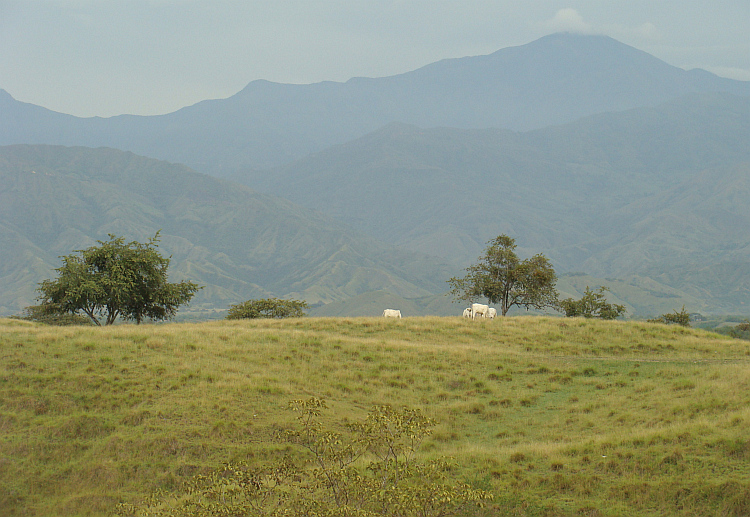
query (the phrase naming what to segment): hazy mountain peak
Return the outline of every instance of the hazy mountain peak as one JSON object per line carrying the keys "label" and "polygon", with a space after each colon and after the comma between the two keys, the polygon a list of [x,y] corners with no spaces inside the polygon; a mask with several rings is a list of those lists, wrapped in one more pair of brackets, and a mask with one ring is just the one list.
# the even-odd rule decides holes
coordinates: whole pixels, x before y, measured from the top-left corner
{"label": "hazy mountain peak", "polygon": [[111,119],[82,119],[58,114],[2,96],[4,108],[0,122],[0,144],[33,143],[115,147],[174,162],[186,163],[197,170],[227,176],[245,168],[261,169],[287,163],[331,146],[355,139],[394,121],[423,127],[500,128],[523,131],[567,123],[594,114],[655,105],[695,92],[724,91],[740,95],[750,95],[750,83],[723,79],[707,72],[687,72],[607,36],[555,33],[521,46],[500,49],[492,54],[444,60],[396,76],[376,78],[355,78],[344,83],[326,82],[304,85],[276,83],[264,80],[253,81],[231,98],[201,102],[167,115],[148,117],[115,117]]}

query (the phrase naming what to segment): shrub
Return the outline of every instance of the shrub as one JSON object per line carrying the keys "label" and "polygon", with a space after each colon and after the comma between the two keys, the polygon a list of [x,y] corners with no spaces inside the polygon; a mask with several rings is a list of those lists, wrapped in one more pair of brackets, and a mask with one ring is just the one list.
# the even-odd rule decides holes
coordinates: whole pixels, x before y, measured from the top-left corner
{"label": "shrub", "polygon": [[623,315],[626,311],[625,305],[613,304],[607,302],[604,293],[610,289],[601,285],[597,291],[591,291],[587,285],[584,294],[580,300],[575,300],[568,298],[559,302],[559,309],[565,313],[567,317],[575,317],[598,318],[608,320],[613,320]]}
{"label": "shrub", "polygon": [[663,314],[657,318],[646,320],[653,323],[675,324],[680,325],[686,327],[690,327],[690,315],[685,309],[684,304],[680,313],[675,310],[673,313],[667,314]]}
{"label": "shrub", "polygon": [[309,308],[307,302],[296,300],[286,300],[275,298],[269,298],[265,299],[251,300],[238,304],[230,305],[226,319],[230,320],[237,319],[279,318],[300,317],[305,315],[304,310]]}
{"label": "shrub", "polygon": [[182,493],[156,493],[140,505],[120,504],[116,513],[121,516],[183,517],[200,515],[331,516],[364,516],[387,515],[433,517],[461,514],[491,498],[488,493],[451,479],[456,467],[443,459],[422,463],[415,460],[415,451],[435,423],[414,409],[395,410],[389,406],[374,406],[364,421],[342,424],[347,432],[341,433],[324,428],[319,417],[326,406],[324,401],[313,398],[306,401],[292,401],[289,408],[298,413],[297,426],[278,432],[277,439],[296,450],[291,454],[273,463],[252,465],[245,463],[228,464],[205,475],[193,476]]}
{"label": "shrub", "polygon": [[740,323],[733,328],[729,331],[729,335],[735,338],[741,339],[750,340],[750,320],[745,320],[744,322]]}

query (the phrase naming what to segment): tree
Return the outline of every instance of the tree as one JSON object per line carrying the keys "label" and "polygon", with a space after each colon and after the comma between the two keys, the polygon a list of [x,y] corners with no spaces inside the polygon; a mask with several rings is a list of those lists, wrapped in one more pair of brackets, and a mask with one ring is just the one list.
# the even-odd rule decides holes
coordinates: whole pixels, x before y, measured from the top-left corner
{"label": "tree", "polygon": [[467,275],[462,278],[454,277],[447,281],[452,287],[450,294],[461,300],[472,301],[483,296],[493,304],[499,304],[504,317],[512,306],[540,309],[557,306],[558,293],[555,288],[557,277],[549,260],[540,253],[528,259],[520,261],[515,252],[516,245],[514,239],[505,235],[501,235],[488,242],[488,246],[477,264],[466,268]]}
{"label": "tree", "polygon": [[612,320],[616,319],[625,313],[626,309],[624,305],[612,304],[607,301],[604,293],[610,290],[606,287],[600,285],[598,292],[590,290],[587,285],[584,294],[580,300],[574,300],[570,298],[560,301],[560,309],[565,313],[567,317],[573,317],[598,318],[608,320]]}
{"label": "tree", "polygon": [[183,517],[241,515],[266,516],[368,517],[385,516],[408,517],[438,517],[469,514],[471,507],[479,507],[492,498],[490,494],[455,480],[455,466],[445,458],[422,463],[415,457],[418,448],[436,423],[418,411],[407,408],[395,409],[386,405],[373,407],[363,421],[342,423],[337,430],[323,426],[320,416],[327,408],[324,400],[313,398],[290,402],[288,407],[297,413],[297,424],[278,433],[276,438],[290,449],[288,456],[266,464],[241,462],[226,465],[207,474],[191,477],[183,491],[171,494],[157,493],[139,505],[121,503],[116,510],[119,516]]}
{"label": "tree", "polygon": [[251,300],[238,304],[230,305],[226,319],[244,319],[267,318],[277,318],[300,317],[304,316],[304,310],[308,308],[307,302],[296,300],[286,300],[275,298],[266,298],[268,299]]}
{"label": "tree", "polygon": [[171,259],[162,257],[156,249],[159,233],[154,236],[144,244],[134,241],[126,244],[123,237],[109,236],[109,240],[67,256],[61,257],[64,265],[57,269],[58,279],[41,281],[38,289],[40,302],[45,313],[68,314],[85,314],[95,325],[101,325],[100,317],[109,326],[119,317],[140,323],[146,318],[153,320],[172,319],[180,305],[186,304],[201,287],[191,282],[167,283],[167,270]]}

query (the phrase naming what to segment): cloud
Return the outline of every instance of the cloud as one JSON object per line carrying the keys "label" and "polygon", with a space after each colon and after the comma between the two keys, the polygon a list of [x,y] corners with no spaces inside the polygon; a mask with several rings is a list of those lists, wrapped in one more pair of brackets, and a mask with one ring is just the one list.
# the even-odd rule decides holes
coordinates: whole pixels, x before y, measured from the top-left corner
{"label": "cloud", "polygon": [[587,22],[575,8],[565,8],[557,11],[552,19],[542,22],[541,26],[548,32],[568,32],[584,34],[605,34],[617,39],[643,41],[659,41],[662,36],[656,25],[650,22],[645,22],[635,26],[631,26],[619,24],[594,24]]}
{"label": "cloud", "polygon": [[575,9],[569,8],[559,9],[552,19],[545,22],[544,25],[548,30],[555,32],[566,32],[583,33],[588,34],[594,32],[592,27],[589,23],[585,22],[583,18]]}

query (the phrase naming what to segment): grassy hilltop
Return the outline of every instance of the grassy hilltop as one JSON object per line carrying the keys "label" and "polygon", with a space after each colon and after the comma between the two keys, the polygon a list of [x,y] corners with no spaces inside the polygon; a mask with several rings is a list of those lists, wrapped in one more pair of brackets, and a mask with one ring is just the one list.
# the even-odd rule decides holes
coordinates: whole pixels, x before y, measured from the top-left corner
{"label": "grassy hilltop", "polygon": [[391,320],[380,318],[314,318],[108,327],[51,328],[15,320],[0,320],[0,515],[108,515],[118,501],[138,501],[155,488],[176,488],[184,478],[230,460],[271,458],[282,447],[270,441],[274,430],[294,418],[284,407],[289,400],[316,396],[327,400],[334,420],[362,417],[374,403],[418,408],[440,423],[419,452],[425,457],[450,455],[462,466],[457,478],[496,495],[487,514],[565,516],[750,515],[750,343],[702,331],[647,323],[530,317],[471,322],[456,317]]}

